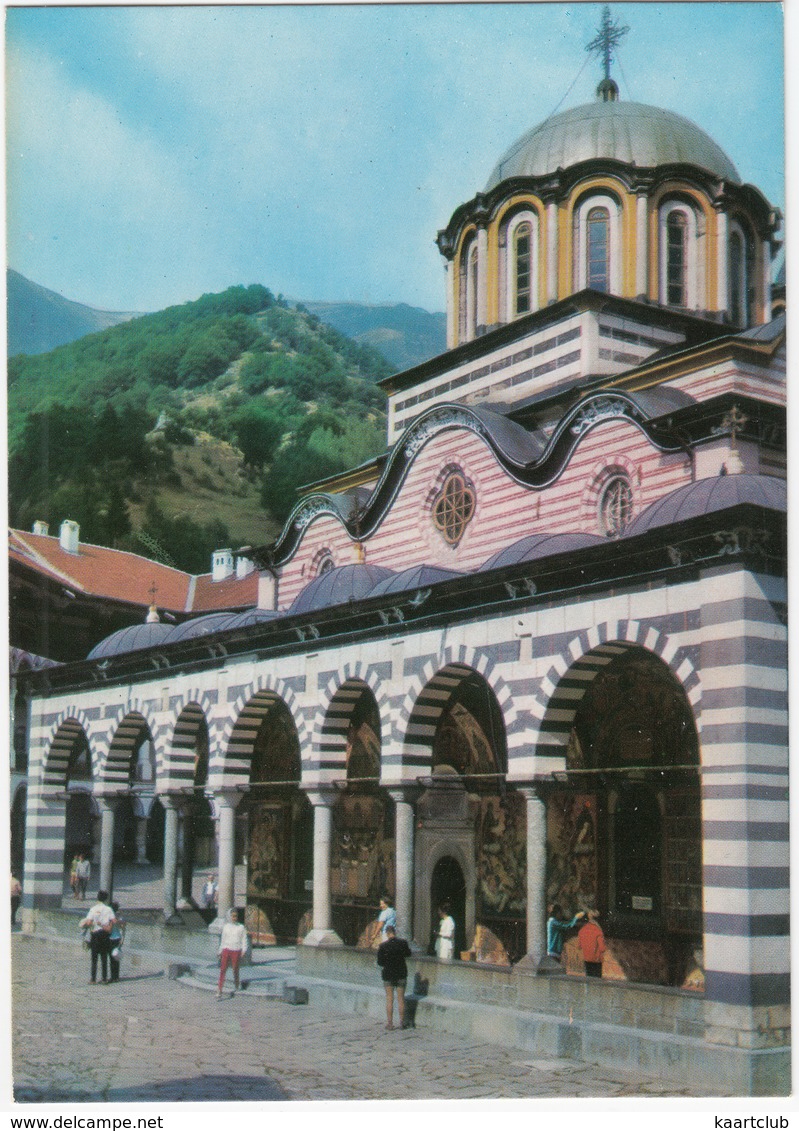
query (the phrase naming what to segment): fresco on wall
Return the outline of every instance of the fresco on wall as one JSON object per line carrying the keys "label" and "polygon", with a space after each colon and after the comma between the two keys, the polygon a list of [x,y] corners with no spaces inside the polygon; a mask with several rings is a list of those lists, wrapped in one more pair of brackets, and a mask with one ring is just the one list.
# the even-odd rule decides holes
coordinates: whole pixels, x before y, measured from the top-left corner
{"label": "fresco on wall", "polygon": [[558,792],[551,795],[547,808],[547,904],[559,903],[567,915],[581,909],[598,907],[597,828],[597,797],[592,794]]}
{"label": "fresco on wall", "polygon": [[479,801],[477,821],[478,879],[478,915],[519,917],[524,915],[526,904],[526,840],[525,801],[519,794],[509,793],[504,796],[482,796]]}

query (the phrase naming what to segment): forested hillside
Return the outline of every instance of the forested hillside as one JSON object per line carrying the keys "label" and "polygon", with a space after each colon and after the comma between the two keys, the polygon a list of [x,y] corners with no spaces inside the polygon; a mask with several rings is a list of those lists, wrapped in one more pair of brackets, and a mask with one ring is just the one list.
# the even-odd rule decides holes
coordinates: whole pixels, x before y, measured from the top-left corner
{"label": "forested hillside", "polygon": [[294,308],[262,286],[233,288],[93,334],[44,355],[14,357],[9,363],[9,492],[11,525],[28,529],[36,518],[47,520],[54,530],[66,516],[81,523],[81,539],[133,550],[195,572],[208,571],[211,551],[223,545],[258,544],[274,537],[296,501],[296,487],[362,462],[385,448],[384,396],[374,383],[393,369],[375,349],[351,341],[300,306]]}

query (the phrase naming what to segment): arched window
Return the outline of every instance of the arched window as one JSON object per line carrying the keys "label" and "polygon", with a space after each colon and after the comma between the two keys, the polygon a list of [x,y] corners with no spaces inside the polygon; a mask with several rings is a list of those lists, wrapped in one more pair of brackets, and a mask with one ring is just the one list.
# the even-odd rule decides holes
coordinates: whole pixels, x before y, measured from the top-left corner
{"label": "arched window", "polygon": [[532,229],[530,223],[526,221],[517,226],[514,232],[513,247],[514,281],[514,314],[518,315],[530,312],[531,304]]}
{"label": "arched window", "polygon": [[619,203],[609,194],[586,197],[575,209],[573,216],[573,273],[575,290],[589,288],[606,293],[622,294],[621,271],[621,215]]}
{"label": "arched window", "polygon": [[613,475],[606,483],[599,500],[599,522],[601,533],[610,538],[622,535],[632,519],[633,505],[633,498],[632,489],[628,480],[625,475]]}
{"label": "arched window", "polygon": [[316,576],[318,577],[330,571],[334,568],[334,561],[331,555],[326,555],[321,561],[318,567]]}
{"label": "arched window", "polygon": [[669,213],[666,226],[666,301],[668,305],[687,307],[687,218],[683,212],[675,210]]}
{"label": "arched window", "polygon": [[459,331],[459,337],[461,341],[470,340],[476,336],[477,326],[478,262],[477,241],[473,239],[464,246],[461,254],[460,269]]}
{"label": "arched window", "polygon": [[729,312],[732,319],[737,325],[748,326],[753,322],[754,296],[753,250],[751,242],[737,223],[731,229],[729,240]]}
{"label": "arched window", "polygon": [[661,206],[659,213],[659,301],[665,305],[691,310],[702,309],[706,285],[704,256],[704,217],[690,203],[680,200],[670,200]]}
{"label": "arched window", "polygon": [[610,245],[609,232],[610,220],[608,210],[603,207],[593,207],[588,213],[586,223],[587,231],[586,250],[587,258],[586,279],[587,287],[604,292],[610,291]]}

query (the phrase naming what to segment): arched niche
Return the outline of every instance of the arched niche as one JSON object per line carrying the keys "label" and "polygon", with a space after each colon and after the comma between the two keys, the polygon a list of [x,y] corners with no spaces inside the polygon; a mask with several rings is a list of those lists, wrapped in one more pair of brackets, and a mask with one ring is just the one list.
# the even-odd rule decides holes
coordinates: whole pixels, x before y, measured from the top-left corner
{"label": "arched niche", "polygon": [[380,787],[381,725],[379,710],[373,692],[364,681],[352,679],[343,684],[331,701],[327,715],[339,718],[341,727],[345,729],[345,776],[338,783],[338,792],[333,809],[333,835],[331,857],[331,889],[334,928],[347,945],[356,945],[366,929],[377,918],[381,895],[395,895],[393,811],[384,790]]}
{"label": "arched niche", "polygon": [[575,711],[566,755],[566,771],[549,791],[547,803],[547,903],[559,903],[567,916],[581,910],[598,909],[614,961],[608,975],[633,981],[680,985],[695,968],[702,943],[702,895],[701,806],[698,741],[692,710],[684,690],[667,665],[655,655],[637,647],[620,647],[618,654],[596,674]]}
{"label": "arched niche", "polygon": [[311,904],[310,880],[313,872],[312,841],[313,820],[311,807],[299,786],[301,767],[299,738],[292,714],[284,702],[274,695],[260,721],[252,743],[246,809],[247,905],[261,913],[253,919],[253,933],[260,942],[296,942],[300,922]]}

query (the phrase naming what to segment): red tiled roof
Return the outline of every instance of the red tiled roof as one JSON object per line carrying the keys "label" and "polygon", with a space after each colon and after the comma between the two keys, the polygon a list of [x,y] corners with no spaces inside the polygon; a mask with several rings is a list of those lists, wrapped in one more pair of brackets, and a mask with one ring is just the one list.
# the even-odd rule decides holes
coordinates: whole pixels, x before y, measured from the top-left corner
{"label": "red tiled roof", "polygon": [[232,578],[213,583],[209,575],[195,576],[132,553],[79,542],[77,555],[62,549],[58,537],[34,534],[12,529],[9,533],[9,558],[47,578],[85,595],[147,606],[154,602],[157,607],[180,613],[252,607],[257,604],[258,576],[255,570],[245,578]]}

